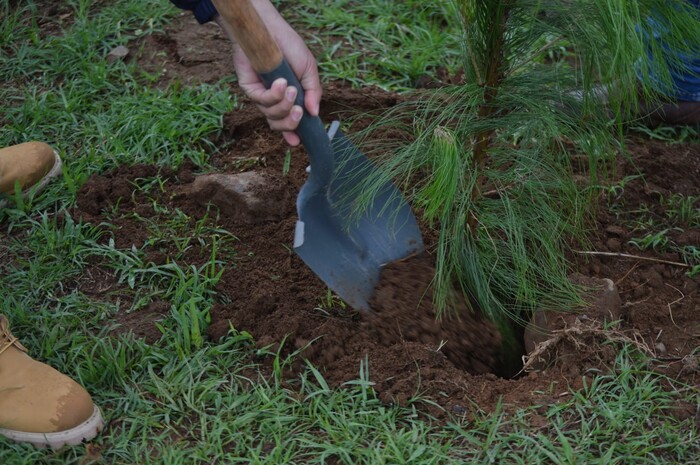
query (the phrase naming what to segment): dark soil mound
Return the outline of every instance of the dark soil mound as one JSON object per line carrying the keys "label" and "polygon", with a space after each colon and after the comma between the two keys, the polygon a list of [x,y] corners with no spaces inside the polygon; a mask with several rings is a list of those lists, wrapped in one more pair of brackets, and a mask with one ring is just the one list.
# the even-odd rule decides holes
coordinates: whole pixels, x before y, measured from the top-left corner
{"label": "dark soil mound", "polygon": [[435,272],[431,259],[426,255],[389,264],[382,270],[381,279],[371,304],[375,314],[367,316],[365,327],[387,346],[404,342],[416,342],[443,353],[456,367],[471,373],[490,373],[498,370],[497,364],[501,338],[496,326],[479,314],[472,311],[464,298],[457,293],[453,296],[451,308],[446,309],[444,318],[439,319],[433,304],[433,294],[431,285]]}

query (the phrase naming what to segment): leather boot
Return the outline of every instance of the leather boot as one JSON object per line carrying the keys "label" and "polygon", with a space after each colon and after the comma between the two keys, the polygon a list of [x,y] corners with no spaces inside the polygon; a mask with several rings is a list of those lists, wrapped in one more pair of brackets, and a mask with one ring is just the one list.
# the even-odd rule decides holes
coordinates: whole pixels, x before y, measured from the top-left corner
{"label": "leather boot", "polygon": [[[0,149],[0,196],[15,193],[15,184],[18,184],[21,191],[27,193],[31,190],[38,193],[50,180],[61,172],[61,160],[57,153],[48,145],[42,142],[28,142]],[[8,201],[0,199],[0,208]]]}
{"label": "leather boot", "polygon": [[58,449],[66,445],[76,445],[85,440],[92,440],[103,427],[103,421],[99,408],[93,404],[91,397],[79,384],[47,365],[34,360],[27,355],[27,351],[10,332],[8,319],[0,313],[0,434],[18,442],[29,443],[39,447],[49,446],[53,449]]}

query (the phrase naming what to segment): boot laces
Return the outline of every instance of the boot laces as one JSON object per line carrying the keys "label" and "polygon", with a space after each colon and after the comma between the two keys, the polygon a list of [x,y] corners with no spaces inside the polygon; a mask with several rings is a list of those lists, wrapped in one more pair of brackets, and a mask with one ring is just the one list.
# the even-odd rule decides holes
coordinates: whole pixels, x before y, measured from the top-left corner
{"label": "boot laces", "polygon": [[9,322],[5,315],[0,314],[0,355],[9,348],[14,346],[18,349],[26,353],[28,351],[10,331],[9,326]]}

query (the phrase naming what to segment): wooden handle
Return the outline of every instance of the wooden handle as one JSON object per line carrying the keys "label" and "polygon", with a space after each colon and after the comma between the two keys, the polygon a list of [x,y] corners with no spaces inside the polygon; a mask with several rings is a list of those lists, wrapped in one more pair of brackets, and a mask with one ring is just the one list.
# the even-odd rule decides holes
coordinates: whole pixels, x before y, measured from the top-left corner
{"label": "wooden handle", "polygon": [[273,70],[283,61],[283,56],[274,39],[258,14],[250,0],[212,0],[223,21],[223,25],[241,47],[245,54],[251,62],[254,69],[259,73],[265,73]]}

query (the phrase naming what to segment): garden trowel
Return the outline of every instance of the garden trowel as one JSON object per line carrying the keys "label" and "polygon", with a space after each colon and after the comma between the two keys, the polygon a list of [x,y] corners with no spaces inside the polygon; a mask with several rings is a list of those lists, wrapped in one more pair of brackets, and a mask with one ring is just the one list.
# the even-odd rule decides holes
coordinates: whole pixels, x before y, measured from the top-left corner
{"label": "garden trowel", "polygon": [[[311,269],[341,298],[355,309],[369,310],[369,302],[378,283],[382,265],[405,258],[422,250],[423,241],[416,219],[398,189],[390,181],[382,186],[369,205],[358,213],[356,204],[359,181],[368,177],[376,168],[349,140],[339,129],[339,122],[333,122],[327,134],[320,118],[311,116],[305,112],[296,131],[306,149],[310,163],[309,175],[297,198],[298,219],[294,239],[294,250]],[[283,78],[298,90],[295,104],[305,107],[303,89],[262,20],[249,0],[213,0],[228,32],[235,38],[268,88],[277,78]]]}

